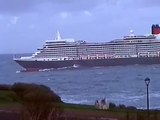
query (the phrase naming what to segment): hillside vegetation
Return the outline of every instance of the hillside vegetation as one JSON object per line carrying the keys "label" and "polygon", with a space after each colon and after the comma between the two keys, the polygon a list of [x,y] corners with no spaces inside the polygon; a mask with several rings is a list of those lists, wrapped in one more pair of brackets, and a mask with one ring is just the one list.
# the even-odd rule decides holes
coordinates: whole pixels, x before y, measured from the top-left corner
{"label": "hillside vegetation", "polygon": [[[107,110],[102,110],[96,109],[94,105],[86,105],[74,104],[64,103],[58,95],[52,91],[49,87],[42,85],[23,83],[16,83],[12,85],[0,85],[0,110],[3,110],[3,114],[1,111],[0,117],[5,115],[6,118],[8,113],[8,119],[5,120],[147,120],[145,119],[152,120],[160,120],[160,111],[156,110],[153,110],[149,111],[149,115],[146,110],[142,110],[136,109],[137,108],[132,106],[118,105],[113,104],[115,103],[110,103],[109,105],[109,109]],[[12,118],[9,117],[9,116],[11,112],[15,113]],[[17,112],[18,113],[19,119],[14,119],[14,115],[17,116]],[[10,113],[7,111],[11,111]]]}

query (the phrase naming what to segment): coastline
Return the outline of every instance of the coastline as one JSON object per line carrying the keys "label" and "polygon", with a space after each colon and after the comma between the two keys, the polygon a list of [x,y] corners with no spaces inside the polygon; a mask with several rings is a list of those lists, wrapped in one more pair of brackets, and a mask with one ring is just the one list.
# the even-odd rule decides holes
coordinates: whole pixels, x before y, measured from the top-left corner
{"label": "coastline", "polygon": [[[148,118],[148,111],[146,110],[131,108],[130,109],[122,105],[120,106],[122,107],[111,107],[107,110],[102,110],[96,109],[94,105],[86,105],[78,104],[66,103],[62,102],[58,96],[50,96],[52,98],[57,101],[55,105],[60,107],[63,111],[60,115],[59,120],[63,119],[72,120],[97,120],[144,120]],[[33,96],[28,98],[22,99],[16,94],[14,94],[12,90],[14,89],[19,94],[21,88],[22,91],[26,90],[30,90],[31,88],[32,93],[33,93],[38,89],[42,94],[41,98],[45,95],[51,92],[49,88],[43,85],[28,84],[20,83],[18,87],[18,82],[17,84],[16,82],[17,86],[15,87],[8,85],[1,85],[0,88],[1,101],[0,102],[0,118],[4,118],[6,120],[21,120],[23,113],[22,115],[23,108],[29,103],[25,100],[34,100],[34,98],[34,94],[29,95],[33,95]],[[149,113],[149,120],[159,120],[160,118],[160,111],[158,110],[150,110]],[[36,100],[36,101],[41,103],[36,105],[40,105],[44,105],[44,101],[43,103],[40,98]],[[34,108],[35,102],[33,101],[32,107]],[[49,100],[45,99],[43,99],[47,102]],[[42,93],[44,89],[45,93]],[[38,97],[36,93],[36,98]],[[54,95],[54,91],[51,95],[53,94]],[[34,87],[34,91],[32,90]],[[52,101],[51,104],[53,103]]]}

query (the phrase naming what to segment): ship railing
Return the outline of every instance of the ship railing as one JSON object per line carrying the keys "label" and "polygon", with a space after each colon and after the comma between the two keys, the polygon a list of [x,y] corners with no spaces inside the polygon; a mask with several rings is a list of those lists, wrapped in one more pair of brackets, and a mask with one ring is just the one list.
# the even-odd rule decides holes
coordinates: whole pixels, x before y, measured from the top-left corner
{"label": "ship railing", "polygon": [[13,54],[13,60],[20,60],[21,58],[21,56],[16,54]]}
{"label": "ship railing", "polygon": [[19,54],[13,54],[12,57],[13,55],[13,59],[20,59],[21,57],[21,55]]}
{"label": "ship railing", "polygon": [[95,59],[111,59],[116,57],[113,55],[109,55],[105,54],[101,55],[103,54],[99,55],[84,55],[79,57],[80,60]]}
{"label": "ship railing", "polygon": [[14,56],[13,59],[14,60],[29,60],[34,59],[30,56],[26,57],[18,57]]}
{"label": "ship railing", "polygon": [[58,61],[69,60],[69,58],[67,57],[42,57],[38,58],[37,57],[33,58],[33,60],[42,61]]}
{"label": "ship railing", "polygon": [[160,56],[160,52],[139,52],[138,55],[138,57],[159,57]]}

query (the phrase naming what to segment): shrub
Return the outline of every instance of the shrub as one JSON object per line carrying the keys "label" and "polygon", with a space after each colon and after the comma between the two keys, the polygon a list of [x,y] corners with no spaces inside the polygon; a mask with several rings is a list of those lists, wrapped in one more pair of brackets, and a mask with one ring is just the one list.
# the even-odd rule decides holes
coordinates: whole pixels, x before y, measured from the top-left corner
{"label": "shrub", "polygon": [[123,104],[119,104],[118,108],[123,109],[125,109],[127,107]]}
{"label": "shrub", "polygon": [[15,92],[11,91],[10,94],[7,95],[11,98],[12,98],[13,102],[20,102],[21,101],[19,97]]}
{"label": "shrub", "polygon": [[29,84],[21,83],[17,83],[13,84],[13,86],[11,88],[12,92],[13,91],[22,99],[26,90],[29,89],[30,89],[29,86]]}
{"label": "shrub", "polygon": [[115,104],[111,102],[109,104],[109,108],[112,108],[110,109],[115,108],[116,108],[116,104]]}
{"label": "shrub", "polygon": [[11,85],[1,84],[0,86],[0,90],[10,90],[11,89]]}
{"label": "shrub", "polygon": [[15,102],[20,101],[20,100],[16,93],[12,91],[0,91],[0,101],[4,103],[5,102]]}
{"label": "shrub", "polygon": [[63,111],[62,107],[60,103],[62,103],[61,98],[56,94],[52,91],[51,91],[49,87],[42,85],[30,84],[20,83],[16,83],[12,86],[12,90],[16,92],[18,96],[22,99],[24,105],[24,109],[23,114],[24,118],[26,118],[26,120],[30,119],[32,120],[37,119],[35,120],[44,119],[48,119],[48,117],[53,120],[61,115]]}
{"label": "shrub", "polygon": [[40,97],[42,98],[37,101],[45,101],[45,99],[49,100],[50,98],[50,101],[55,102],[62,102],[60,97],[52,91],[51,91],[49,87],[42,85],[33,84],[21,83],[16,83],[12,86],[12,90],[20,97],[22,98],[20,99],[26,100],[30,100],[34,99],[33,95],[34,96],[36,96],[35,99],[37,99],[38,95],[41,95],[38,97]]}
{"label": "shrub", "polygon": [[136,110],[137,108],[133,106],[127,106],[126,109],[129,110]]}

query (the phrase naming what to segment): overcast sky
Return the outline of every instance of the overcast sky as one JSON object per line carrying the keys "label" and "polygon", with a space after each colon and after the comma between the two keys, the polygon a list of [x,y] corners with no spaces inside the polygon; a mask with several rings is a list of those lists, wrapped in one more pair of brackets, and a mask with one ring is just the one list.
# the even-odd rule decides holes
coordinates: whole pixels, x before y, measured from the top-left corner
{"label": "overcast sky", "polygon": [[113,39],[120,38],[125,35],[128,35],[131,28],[135,34],[150,34],[151,24],[160,24],[160,0],[0,0],[0,53],[28,53],[35,52],[37,48],[42,47],[46,39],[54,39],[57,29],[59,30],[63,38],[74,38],[78,40],[85,40],[89,42],[100,42],[109,41]]}

